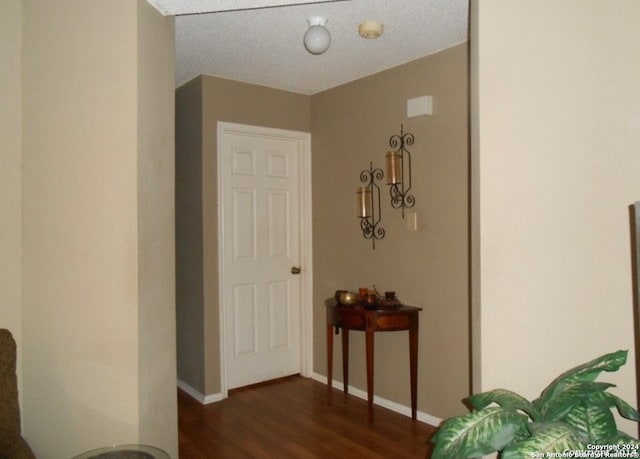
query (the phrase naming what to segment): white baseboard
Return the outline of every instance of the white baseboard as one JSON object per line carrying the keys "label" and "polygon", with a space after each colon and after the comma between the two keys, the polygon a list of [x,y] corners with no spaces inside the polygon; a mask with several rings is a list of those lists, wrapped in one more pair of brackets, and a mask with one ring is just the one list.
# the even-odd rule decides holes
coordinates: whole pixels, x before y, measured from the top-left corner
{"label": "white baseboard", "polygon": [[[400,404],[374,395],[373,403],[375,404],[400,414],[410,417],[411,415],[411,408]],[[435,427],[441,424],[442,419],[423,412],[418,410],[417,413],[417,420]],[[349,394],[365,400],[368,400],[367,392],[350,385],[348,387]],[[327,377],[313,372],[310,378],[327,385]],[[339,390],[343,390],[343,381],[332,380],[332,387]]]}
{"label": "white baseboard", "polygon": [[208,404],[217,402],[222,400],[225,398],[221,393],[215,394],[205,395],[200,392],[188,384],[178,378],[177,383],[178,388],[179,388],[198,401],[203,404]]}

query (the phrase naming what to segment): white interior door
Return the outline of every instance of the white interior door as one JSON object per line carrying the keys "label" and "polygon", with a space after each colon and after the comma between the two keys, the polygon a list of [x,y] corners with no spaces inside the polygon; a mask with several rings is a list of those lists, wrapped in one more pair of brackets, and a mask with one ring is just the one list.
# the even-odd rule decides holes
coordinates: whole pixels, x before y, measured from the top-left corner
{"label": "white interior door", "polygon": [[302,276],[291,271],[301,265],[300,163],[302,150],[306,146],[298,140],[281,136],[282,132],[257,127],[255,132],[238,132],[231,129],[222,130],[221,153],[222,236],[220,249],[223,269],[222,280],[224,355],[226,370],[226,388],[230,389],[301,372],[302,352]]}

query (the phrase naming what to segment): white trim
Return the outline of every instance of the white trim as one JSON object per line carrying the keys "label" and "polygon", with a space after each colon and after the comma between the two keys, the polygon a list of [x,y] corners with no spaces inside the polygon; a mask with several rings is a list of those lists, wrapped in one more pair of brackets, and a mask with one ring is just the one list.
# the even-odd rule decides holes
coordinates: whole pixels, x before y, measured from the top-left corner
{"label": "white trim", "polygon": [[[373,403],[377,405],[408,417],[411,416],[411,408],[400,404],[374,395]],[[417,413],[417,420],[435,427],[439,426],[443,420],[439,418],[418,410]],[[348,393],[364,400],[368,400],[367,392],[350,385],[348,385]],[[311,377],[313,379],[326,385],[328,381],[326,376],[314,372]],[[334,379],[332,382],[332,387],[341,391],[343,390],[343,382]]]}
{"label": "white trim", "polygon": [[300,263],[302,268],[301,277],[301,375],[307,377],[313,373],[313,297],[312,222],[311,147],[311,134],[306,132],[270,128],[218,121],[217,126],[217,155],[218,249],[218,273],[219,309],[221,380],[221,397],[225,399],[228,395],[228,387],[226,361],[226,339],[224,303],[226,299],[224,293],[225,280],[224,275],[222,250],[224,237],[224,182],[222,162],[223,141],[225,133],[234,133],[282,138],[299,142],[301,155],[299,163],[300,188],[299,213],[302,224],[300,230]]}
{"label": "white trim", "polygon": [[312,231],[312,177],[311,154],[311,133],[301,133],[304,134],[301,144],[300,173],[300,182],[299,213],[301,220],[300,232],[301,236],[300,245],[300,257],[302,269],[301,294],[302,305],[301,312],[301,331],[302,335],[301,352],[301,376],[310,377],[313,372],[313,258]]}
{"label": "white trim", "polygon": [[221,393],[215,394],[205,395],[200,392],[182,380],[178,379],[177,382],[177,386],[186,393],[190,396],[198,401],[202,404],[209,404],[223,400],[225,398]]}
{"label": "white trim", "polygon": [[223,191],[224,187],[222,161],[223,141],[224,128],[223,123],[218,122],[217,127],[217,149],[216,153],[217,181],[217,232],[218,238],[217,242],[218,266],[218,291],[219,295],[218,310],[219,314],[220,356],[220,375],[221,393],[224,398],[228,397],[226,359],[226,340],[225,327],[226,321],[224,304],[226,300],[224,292],[225,278],[225,273],[223,260],[224,234],[224,208],[222,204]]}

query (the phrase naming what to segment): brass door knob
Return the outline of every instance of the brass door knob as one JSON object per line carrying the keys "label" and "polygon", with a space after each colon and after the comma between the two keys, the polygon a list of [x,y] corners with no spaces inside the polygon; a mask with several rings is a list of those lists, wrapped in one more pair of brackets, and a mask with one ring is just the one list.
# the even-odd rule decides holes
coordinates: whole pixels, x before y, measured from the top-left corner
{"label": "brass door knob", "polygon": [[299,267],[295,267],[295,266],[291,268],[291,274],[292,274],[296,275],[301,273],[301,268]]}

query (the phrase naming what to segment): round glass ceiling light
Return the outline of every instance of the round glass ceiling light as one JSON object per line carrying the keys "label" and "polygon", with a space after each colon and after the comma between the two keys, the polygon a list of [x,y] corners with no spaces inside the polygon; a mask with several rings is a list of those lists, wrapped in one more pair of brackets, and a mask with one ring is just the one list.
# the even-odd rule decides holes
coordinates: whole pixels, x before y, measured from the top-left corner
{"label": "round glass ceiling light", "polygon": [[319,55],[325,52],[329,48],[331,41],[331,37],[329,31],[325,28],[328,19],[318,16],[308,18],[309,27],[304,36],[304,45],[308,52],[315,55]]}

